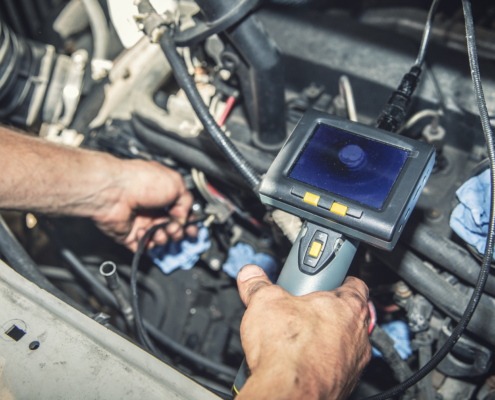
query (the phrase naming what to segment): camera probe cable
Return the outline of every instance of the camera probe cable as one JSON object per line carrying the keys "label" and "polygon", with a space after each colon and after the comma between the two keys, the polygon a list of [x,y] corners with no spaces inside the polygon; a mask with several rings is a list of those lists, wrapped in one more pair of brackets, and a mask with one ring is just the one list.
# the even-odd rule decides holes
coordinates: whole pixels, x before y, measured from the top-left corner
{"label": "camera probe cable", "polygon": [[491,268],[491,261],[493,257],[495,233],[494,235],[495,219],[495,148],[493,134],[490,124],[486,103],[481,82],[475,37],[473,20],[470,0],[462,0],[463,9],[465,20],[467,43],[469,59],[474,87],[478,105],[481,122],[487,145],[490,164],[491,178],[491,199],[490,210],[489,229],[485,253],[479,277],[474,291],[462,317],[451,335],[437,353],[433,356],[429,362],[408,379],[396,386],[382,393],[367,398],[364,400],[385,400],[404,391],[418,382],[431,372],[445,357],[452,349],[460,338],[474,313],[477,307]]}

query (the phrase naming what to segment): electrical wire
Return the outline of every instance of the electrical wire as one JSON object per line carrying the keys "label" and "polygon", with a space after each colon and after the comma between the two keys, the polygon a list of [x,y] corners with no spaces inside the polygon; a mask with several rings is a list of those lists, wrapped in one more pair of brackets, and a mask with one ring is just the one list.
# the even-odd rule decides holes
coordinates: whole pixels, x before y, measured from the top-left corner
{"label": "electrical wire", "polygon": [[[156,347],[148,334],[148,332],[160,343],[165,346],[174,350],[185,358],[218,373],[220,373],[232,378],[236,376],[236,371],[232,368],[222,364],[212,361],[176,342],[147,321],[143,320],[139,307],[139,301],[137,287],[137,274],[140,260],[148,241],[157,230],[166,228],[173,220],[154,226],[145,233],[139,242],[137,250],[133,258],[131,266],[130,284],[131,288],[131,302],[134,312],[137,334],[140,341],[150,352],[163,361],[163,357]],[[189,221],[184,227],[198,223],[198,221]]]}
{"label": "electrical wire", "polygon": [[428,14],[426,23],[421,42],[420,49],[415,62],[415,66],[421,67],[424,61],[430,35],[433,22],[440,0],[433,0],[433,1]]}
{"label": "electrical wire", "polygon": [[233,107],[235,103],[236,99],[234,96],[229,96],[226,102],[226,106],[225,109],[220,117],[217,122],[219,127],[222,127],[224,124]]}
{"label": "electrical wire", "polygon": [[145,347],[149,351],[159,358],[162,358],[158,350],[150,338],[144,326],[143,319],[139,307],[139,297],[137,287],[137,274],[140,260],[148,241],[155,232],[160,229],[165,229],[174,220],[171,220],[164,223],[156,225],[149,229],[143,236],[139,242],[137,251],[134,255],[131,266],[130,287],[131,285],[131,302],[135,316],[136,332],[139,340]]}
{"label": "electrical wire", "polygon": [[442,111],[440,110],[425,109],[420,111],[415,114],[410,118],[409,119],[397,132],[397,134],[401,134],[404,131],[406,131],[416,124],[419,121],[424,118],[425,118],[429,117],[438,119],[440,115],[443,115]]}
{"label": "electrical wire", "polygon": [[198,91],[196,84],[193,79],[189,74],[183,59],[178,53],[173,37],[171,35],[171,29],[165,29],[160,39],[160,45],[168,60],[177,81],[185,93],[192,106],[203,126],[215,143],[225,156],[255,191],[262,180],[258,174],[214,120]]}
{"label": "electrical wire", "polygon": [[481,122],[486,141],[490,163],[491,179],[491,194],[489,228],[485,253],[482,266],[478,280],[474,291],[462,317],[451,335],[444,344],[431,359],[428,363],[408,379],[396,386],[382,393],[367,398],[364,400],[384,400],[400,393],[418,382],[430,373],[445,357],[455,345],[463,333],[477,307],[484,289],[485,284],[490,273],[491,263],[493,257],[495,234],[495,147],[493,133],[491,129],[488,113],[480,76],[471,5],[470,0],[462,0],[466,28],[466,32],[469,60],[471,69],[473,84],[476,94]]}
{"label": "electrical wire", "polygon": [[341,94],[345,101],[347,110],[348,116],[351,121],[358,122],[356,109],[354,97],[352,87],[349,79],[346,75],[342,75],[339,80],[339,87]]}

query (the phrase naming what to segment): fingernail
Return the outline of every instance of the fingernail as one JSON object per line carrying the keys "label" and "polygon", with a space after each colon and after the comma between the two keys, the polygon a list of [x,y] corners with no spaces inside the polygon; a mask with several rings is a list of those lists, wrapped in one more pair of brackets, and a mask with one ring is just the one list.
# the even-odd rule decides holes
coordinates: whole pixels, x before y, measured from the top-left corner
{"label": "fingernail", "polygon": [[238,275],[240,281],[243,282],[255,277],[259,277],[264,275],[264,271],[260,267],[253,265],[248,265],[243,267],[240,271]]}

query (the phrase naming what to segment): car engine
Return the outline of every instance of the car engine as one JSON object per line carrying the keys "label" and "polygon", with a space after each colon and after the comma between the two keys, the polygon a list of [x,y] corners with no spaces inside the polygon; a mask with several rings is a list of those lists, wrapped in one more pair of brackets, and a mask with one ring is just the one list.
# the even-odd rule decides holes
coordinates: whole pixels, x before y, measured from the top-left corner
{"label": "car engine", "polygon": [[[245,308],[238,294],[235,277],[240,267],[248,263],[262,262],[275,282],[302,224],[299,217],[264,207],[254,189],[304,113],[312,108],[367,125],[374,125],[388,99],[415,62],[432,1],[341,0],[237,0],[148,0],[1,0],[0,5],[0,120],[3,124],[62,145],[87,148],[124,158],[156,161],[179,172],[195,198],[191,214],[203,223],[197,243],[186,248],[174,243],[141,257],[137,279],[139,306],[145,326],[163,361],[226,399],[244,355],[240,339],[240,325]],[[423,71],[398,134],[432,144],[436,150],[436,163],[394,251],[384,252],[362,243],[348,273],[363,280],[370,289],[370,307],[374,355],[350,399],[362,399],[379,393],[403,381],[427,364],[452,334],[476,288],[484,255],[451,228],[451,215],[459,203],[459,187],[490,168],[467,51],[462,1],[439,1],[431,27]],[[131,274],[134,254],[104,235],[89,220],[4,211],[0,214],[24,250],[22,263],[30,263],[64,301],[77,305],[114,334],[139,345],[140,337],[133,328]],[[492,363],[495,346],[495,273],[492,269],[469,325],[445,358],[424,378],[395,398],[433,400],[495,400],[495,370]],[[495,3],[479,0],[472,3],[482,82],[491,125],[495,127]],[[174,25],[173,39],[179,61],[165,53],[159,42],[162,23]],[[182,61],[198,98],[192,102],[174,66]],[[0,240],[0,255],[16,270]],[[209,128],[200,113],[217,123]],[[237,160],[248,161],[238,169],[231,166]]]}

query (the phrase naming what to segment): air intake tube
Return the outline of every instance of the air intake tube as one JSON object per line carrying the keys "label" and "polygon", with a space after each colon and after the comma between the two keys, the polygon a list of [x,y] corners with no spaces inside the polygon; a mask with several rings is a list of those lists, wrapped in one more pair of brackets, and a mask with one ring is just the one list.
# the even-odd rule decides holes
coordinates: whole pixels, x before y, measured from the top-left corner
{"label": "air intake tube", "polygon": [[8,120],[22,127],[30,127],[39,122],[45,96],[55,60],[57,56],[53,46],[36,43],[19,37],[2,21],[0,21],[0,120]]}

